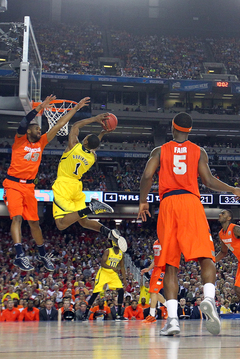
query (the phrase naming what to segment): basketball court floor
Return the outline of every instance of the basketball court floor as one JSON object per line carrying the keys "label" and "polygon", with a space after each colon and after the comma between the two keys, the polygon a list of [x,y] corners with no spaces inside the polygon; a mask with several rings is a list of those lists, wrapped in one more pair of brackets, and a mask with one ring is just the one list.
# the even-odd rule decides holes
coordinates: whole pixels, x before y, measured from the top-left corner
{"label": "basketball court floor", "polygon": [[77,358],[86,359],[131,359],[135,358],[168,359],[196,359],[200,358],[217,359],[225,359],[240,358],[240,320],[222,320],[222,330],[220,336],[213,336],[207,332],[203,321],[191,320],[181,322],[181,334],[177,337],[159,337],[159,330],[164,325],[164,321],[149,325],[138,321],[133,321],[116,323],[112,322],[56,322],[0,323],[0,357],[6,359],[14,358],[35,359],[43,358],[47,359],[56,358],[72,359]]}

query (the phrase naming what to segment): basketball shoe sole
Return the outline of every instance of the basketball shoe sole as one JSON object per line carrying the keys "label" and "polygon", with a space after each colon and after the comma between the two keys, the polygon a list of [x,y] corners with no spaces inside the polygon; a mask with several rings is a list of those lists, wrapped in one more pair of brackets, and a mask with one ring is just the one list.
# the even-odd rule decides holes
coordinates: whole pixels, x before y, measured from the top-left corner
{"label": "basketball shoe sole", "polygon": [[89,202],[89,207],[92,213],[98,215],[96,214],[107,213],[113,213],[114,211],[112,207],[104,203],[93,198],[92,197],[90,204]]}
{"label": "basketball shoe sole", "polygon": [[121,236],[119,231],[115,229],[114,229],[109,232],[108,239],[112,240],[115,244],[116,243],[119,248],[122,252],[126,252],[127,250],[127,243],[125,238]]}
{"label": "basketball shoe sole", "polygon": [[221,323],[217,313],[215,303],[213,299],[208,297],[207,297],[201,302],[200,307],[201,311],[205,314],[206,318],[206,327],[209,332],[214,335],[218,335],[220,333],[221,327]]}

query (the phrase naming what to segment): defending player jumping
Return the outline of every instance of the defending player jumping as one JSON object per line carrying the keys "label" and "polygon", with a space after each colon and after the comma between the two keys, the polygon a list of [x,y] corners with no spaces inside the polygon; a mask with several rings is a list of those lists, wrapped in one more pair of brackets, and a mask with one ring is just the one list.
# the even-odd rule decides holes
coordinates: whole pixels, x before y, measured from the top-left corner
{"label": "defending player jumping", "polygon": [[213,177],[208,165],[208,156],[204,149],[189,141],[188,136],[192,128],[192,117],[186,113],[178,113],[172,121],[172,128],[173,140],[153,150],[147,163],[140,183],[140,203],[138,217],[146,222],[146,215],[150,215],[147,197],[152,185],[152,176],[160,165],[159,178],[159,189],[160,203],[157,227],[157,234],[162,248],[158,266],[165,267],[164,286],[164,291],[167,302],[168,318],[167,323],[159,334],[167,336],[181,333],[177,316],[177,309],[178,303],[177,299],[178,287],[177,275],[181,253],[183,253],[186,261],[198,260],[201,267],[201,275],[204,286],[204,299],[200,306],[207,319],[206,325],[209,332],[216,335],[220,332],[221,324],[215,307],[215,284],[216,276],[214,247],[204,209],[200,201],[200,196],[197,179],[199,174],[204,185],[213,190],[218,191],[230,192],[239,197],[240,189],[228,185]]}
{"label": "defending player jumping", "polygon": [[49,103],[57,98],[52,95],[47,97],[44,101],[22,119],[18,128],[12,148],[12,156],[10,166],[7,172],[7,176],[3,183],[4,189],[4,201],[7,207],[12,220],[11,227],[11,235],[13,239],[17,255],[14,261],[14,265],[25,271],[30,271],[34,269],[30,262],[28,257],[24,253],[21,242],[21,230],[22,218],[28,221],[32,236],[36,242],[39,253],[37,259],[42,262],[45,268],[49,271],[54,271],[54,267],[48,255],[45,251],[44,242],[39,224],[37,201],[34,194],[34,190],[35,186],[34,181],[39,169],[43,151],[46,145],[55,137],[57,133],[74,115],[77,111],[88,104],[90,99],[87,97],[81,100],[75,107],[59,120],[55,126],[50,129],[47,133],[41,135],[41,129],[37,121],[34,119],[38,112],[50,106]]}
{"label": "defending player jumping", "polygon": [[108,112],[97,116],[79,121],[73,125],[69,134],[68,145],[60,160],[57,173],[57,178],[52,188],[54,196],[53,209],[53,216],[59,230],[64,230],[72,224],[78,222],[82,227],[99,232],[109,239],[116,242],[121,250],[124,252],[128,249],[126,241],[117,230],[111,230],[95,220],[91,220],[86,217],[90,214],[112,213],[113,209],[105,203],[92,199],[88,207],[86,207],[85,200],[86,196],[83,192],[82,183],[81,179],[83,174],[89,170],[95,162],[97,157],[95,151],[98,147],[102,138],[108,131],[102,130],[98,136],[91,134],[85,137],[80,144],[78,137],[80,129],[87,125],[96,122],[103,126],[103,121],[108,118]]}

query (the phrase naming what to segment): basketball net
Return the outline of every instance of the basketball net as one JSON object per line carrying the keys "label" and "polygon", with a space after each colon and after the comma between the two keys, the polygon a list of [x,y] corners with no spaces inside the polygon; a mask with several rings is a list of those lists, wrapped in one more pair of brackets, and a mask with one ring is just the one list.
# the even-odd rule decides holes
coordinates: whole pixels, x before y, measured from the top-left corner
{"label": "basketball net", "polygon": [[[78,102],[67,100],[55,100],[49,103],[53,106],[52,107],[46,108],[44,110],[44,114],[47,118],[49,126],[49,130],[48,131],[57,123],[60,118],[73,108],[74,108],[77,103]],[[57,132],[57,136],[67,136],[68,134],[68,123],[67,123]]]}
{"label": "basketball net", "polygon": [[[50,102],[51,107],[47,108],[45,108],[42,113],[42,111],[39,112],[38,115],[41,115],[43,112],[46,117],[48,121],[49,127],[48,131],[53,127],[54,127],[60,118],[73,108],[74,108],[77,103],[78,102],[67,100],[55,100]],[[67,136],[68,134],[68,123],[67,123],[57,132],[57,136]],[[33,103],[33,108],[36,108],[39,103]]]}

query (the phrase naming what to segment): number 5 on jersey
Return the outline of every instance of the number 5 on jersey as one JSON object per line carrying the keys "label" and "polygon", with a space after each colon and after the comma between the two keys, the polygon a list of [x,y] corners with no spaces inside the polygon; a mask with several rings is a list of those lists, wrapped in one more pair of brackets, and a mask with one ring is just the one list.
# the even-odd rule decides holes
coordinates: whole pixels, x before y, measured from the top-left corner
{"label": "number 5 on jersey", "polygon": [[178,175],[182,175],[186,173],[187,171],[187,164],[184,162],[182,161],[186,160],[186,155],[174,155],[173,158],[173,162],[174,166],[173,169],[174,173]]}

